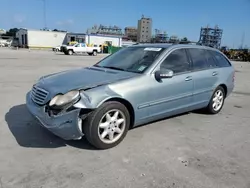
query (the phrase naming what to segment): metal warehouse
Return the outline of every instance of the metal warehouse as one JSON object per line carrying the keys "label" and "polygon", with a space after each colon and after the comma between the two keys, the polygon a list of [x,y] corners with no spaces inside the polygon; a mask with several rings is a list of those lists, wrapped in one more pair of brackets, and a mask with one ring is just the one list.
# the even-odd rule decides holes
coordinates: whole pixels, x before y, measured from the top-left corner
{"label": "metal warehouse", "polygon": [[86,43],[90,44],[101,45],[107,43],[105,44],[110,44],[111,46],[120,47],[122,46],[122,37],[120,36],[109,36],[103,35],[91,34],[87,34],[86,37]]}
{"label": "metal warehouse", "polygon": [[65,37],[67,33],[65,32],[47,31],[39,30],[21,29],[16,33],[16,38],[18,38],[19,44],[19,45],[23,47],[34,48],[51,48],[55,46],[61,45],[65,39]]}

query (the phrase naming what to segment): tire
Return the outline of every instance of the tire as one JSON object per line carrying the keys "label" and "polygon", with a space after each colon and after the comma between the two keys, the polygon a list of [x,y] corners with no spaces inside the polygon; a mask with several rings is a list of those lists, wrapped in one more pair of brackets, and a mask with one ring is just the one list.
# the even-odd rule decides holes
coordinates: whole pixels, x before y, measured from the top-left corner
{"label": "tire", "polygon": [[73,55],[73,51],[72,50],[68,50],[68,54],[71,55]]}
{"label": "tire", "polygon": [[93,51],[93,56],[97,56],[97,51]]}
{"label": "tire", "polygon": [[[127,133],[130,126],[130,115],[126,107],[122,104],[118,102],[112,101],[111,102],[107,102],[103,104],[97,109],[94,111],[84,120],[83,125],[83,131],[88,142],[96,148],[101,149],[108,149],[116,146],[123,140]],[[118,117],[115,122],[112,120],[114,117],[114,112],[118,112],[119,113]],[[109,122],[106,118],[108,113],[109,113],[111,118]],[[114,134],[114,138],[112,141],[110,135]],[[102,125],[105,127],[101,128],[101,122],[105,122]],[[125,119],[122,123],[121,119]],[[120,133],[116,132],[119,130]],[[101,137],[104,136],[103,138]]]}
{"label": "tire", "polygon": [[[215,90],[210,100],[209,104],[206,109],[206,111],[210,114],[216,114],[220,112],[224,105],[225,97],[225,91],[223,87],[219,86],[215,89]],[[217,97],[217,98],[216,100],[216,95],[218,95],[222,97],[220,98]],[[216,102],[217,102],[218,106],[217,107],[215,106]],[[215,99],[216,101],[214,101]]]}
{"label": "tire", "polygon": [[88,53],[88,55],[92,56],[94,54],[92,53]]}

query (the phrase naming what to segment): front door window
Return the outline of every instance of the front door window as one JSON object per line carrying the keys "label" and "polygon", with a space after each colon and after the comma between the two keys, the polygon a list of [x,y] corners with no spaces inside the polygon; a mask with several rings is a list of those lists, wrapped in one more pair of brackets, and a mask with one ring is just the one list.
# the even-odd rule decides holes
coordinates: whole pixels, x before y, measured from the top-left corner
{"label": "front door window", "polygon": [[172,52],[167,57],[162,63],[160,67],[161,70],[168,69],[173,71],[175,75],[176,74],[177,74],[189,71],[190,69],[190,63],[189,63],[185,49],[179,49]]}

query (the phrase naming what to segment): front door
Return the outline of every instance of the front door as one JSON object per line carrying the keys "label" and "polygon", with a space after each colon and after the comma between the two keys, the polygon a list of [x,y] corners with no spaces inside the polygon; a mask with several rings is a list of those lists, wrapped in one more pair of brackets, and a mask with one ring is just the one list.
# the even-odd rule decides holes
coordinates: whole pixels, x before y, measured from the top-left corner
{"label": "front door", "polygon": [[81,44],[79,43],[75,45],[74,48],[74,52],[77,54],[81,52]]}
{"label": "front door", "polygon": [[174,76],[171,78],[164,78],[160,81],[157,81],[154,76],[154,74],[151,75],[151,79],[148,84],[150,84],[151,88],[149,95],[150,100],[148,110],[149,108],[149,116],[152,117],[159,118],[180,113],[187,111],[192,104],[193,84],[192,72],[190,70],[191,66],[185,49],[176,49],[169,54],[161,63],[157,69],[162,71],[167,70],[171,70],[174,72]]}

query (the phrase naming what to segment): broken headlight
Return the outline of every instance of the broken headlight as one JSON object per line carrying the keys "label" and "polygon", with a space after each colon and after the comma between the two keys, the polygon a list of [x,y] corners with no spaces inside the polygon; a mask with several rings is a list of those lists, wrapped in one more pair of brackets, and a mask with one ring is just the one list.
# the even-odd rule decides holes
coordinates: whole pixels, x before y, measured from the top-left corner
{"label": "broken headlight", "polygon": [[78,90],[75,90],[71,91],[63,95],[61,94],[57,95],[53,98],[52,99],[49,104],[49,106],[53,106],[60,107],[70,104],[74,103],[80,98],[80,94]]}

